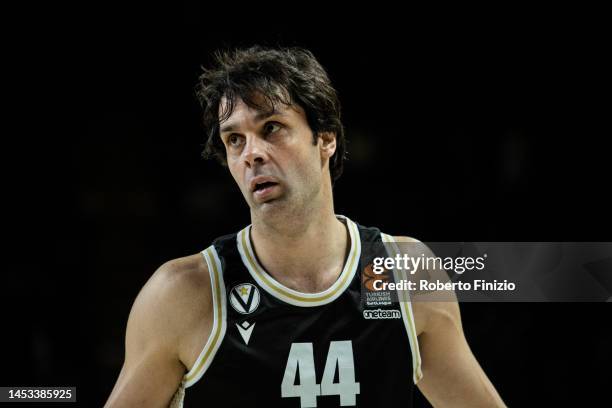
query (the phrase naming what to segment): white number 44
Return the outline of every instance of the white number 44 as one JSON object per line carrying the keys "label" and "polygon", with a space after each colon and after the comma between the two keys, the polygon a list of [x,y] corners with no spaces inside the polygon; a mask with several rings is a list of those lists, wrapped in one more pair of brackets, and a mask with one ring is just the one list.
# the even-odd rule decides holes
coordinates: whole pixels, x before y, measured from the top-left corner
{"label": "white number 44", "polygon": [[[360,384],[355,381],[355,374],[352,341],[331,341],[321,383],[317,385],[314,363],[313,343],[292,343],[281,387],[281,397],[300,397],[301,408],[312,408],[317,406],[317,396],[340,395],[340,406],[356,406],[356,396],[360,391]],[[336,370],[338,366],[338,383],[333,382]],[[299,366],[299,384],[294,384]]]}

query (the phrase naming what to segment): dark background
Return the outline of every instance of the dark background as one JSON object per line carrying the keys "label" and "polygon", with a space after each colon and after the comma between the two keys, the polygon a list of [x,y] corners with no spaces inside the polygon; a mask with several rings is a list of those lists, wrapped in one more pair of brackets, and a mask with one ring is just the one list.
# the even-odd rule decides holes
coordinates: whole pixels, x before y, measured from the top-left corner
{"label": "dark background", "polygon": [[[122,364],[125,324],[133,300],[152,272],[166,260],[201,251],[216,237],[239,229],[249,222],[248,209],[226,169],[199,157],[204,140],[194,88],[202,64],[209,64],[212,51],[228,46],[297,45],[309,48],[325,66],[340,95],[349,145],[345,174],[335,186],[336,211],[366,225],[428,241],[610,241],[610,98],[607,29],[591,15],[543,13],[509,14],[493,13],[485,19],[405,11],[359,9],[332,16],[327,9],[288,9],[285,17],[269,13],[270,5],[255,5],[256,13],[230,5],[210,9],[192,1],[164,7],[105,3],[86,7],[22,10],[16,29],[9,29],[5,80],[9,105],[4,150],[6,266],[3,282],[1,385],[76,385],[82,406],[101,406],[111,390]],[[465,332],[475,355],[509,406],[589,404],[609,405],[609,372],[612,365],[610,303],[462,304]]]}

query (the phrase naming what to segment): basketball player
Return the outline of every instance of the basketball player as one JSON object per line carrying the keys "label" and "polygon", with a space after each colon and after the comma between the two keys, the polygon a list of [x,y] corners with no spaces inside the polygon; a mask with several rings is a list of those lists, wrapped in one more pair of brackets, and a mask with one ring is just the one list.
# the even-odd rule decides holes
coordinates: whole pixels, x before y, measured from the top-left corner
{"label": "basketball player", "polygon": [[367,228],[334,213],[332,183],[342,172],[345,144],[338,97],[325,72],[310,52],[302,49],[267,49],[255,47],[217,55],[217,65],[203,73],[198,93],[205,108],[204,119],[209,135],[205,152],[218,158],[227,166],[249,206],[252,224],[236,233],[219,238],[201,253],[167,262],[156,271],[135,300],[127,326],[125,362],[106,406],[115,407],[296,407],[411,407],[414,383],[435,407],[497,407],[505,405],[471,352],[462,331],[458,305],[453,302],[403,302],[396,307],[402,311],[396,319],[366,319],[360,295],[362,273],[368,261],[362,249],[384,241],[415,241],[404,237],[390,237],[375,228]]}

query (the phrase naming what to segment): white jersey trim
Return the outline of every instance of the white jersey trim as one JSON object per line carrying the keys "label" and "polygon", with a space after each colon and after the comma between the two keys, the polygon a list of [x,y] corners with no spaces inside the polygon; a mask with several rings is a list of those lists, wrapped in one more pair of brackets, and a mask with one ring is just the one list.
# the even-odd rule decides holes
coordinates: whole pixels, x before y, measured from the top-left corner
{"label": "white jersey trim", "polygon": [[[413,312],[409,295],[406,291],[396,291],[400,297],[400,308],[403,320],[407,333],[411,350],[412,358],[413,376],[413,380],[415,384],[422,378],[421,359]],[[400,250],[394,238],[387,234],[381,233],[382,242],[391,243],[392,249],[395,253],[389,253],[389,256],[394,256],[400,253]],[[405,270],[394,270],[401,280],[407,280],[407,276]],[[388,253],[390,250],[388,247],[387,249]]]}
{"label": "white jersey trim", "polygon": [[285,286],[270,276],[258,262],[253,249],[250,238],[250,225],[238,233],[237,240],[237,246],[243,263],[253,278],[258,284],[262,288],[273,296],[291,305],[306,307],[311,307],[324,305],[333,301],[341,295],[348,287],[354,278],[359,262],[361,254],[361,241],[358,228],[354,222],[343,216],[337,215],[338,218],[345,219],[351,243],[348,257],[342,272],[336,281],[327,290],[317,293],[303,293],[292,289]]}
{"label": "white jersey trim", "polygon": [[201,252],[207,264],[211,281],[211,288],[213,304],[213,323],[211,331],[207,341],[192,368],[183,378],[183,384],[185,388],[191,387],[202,377],[212,362],[225,335],[227,322],[226,297],[225,287],[223,279],[221,262],[214,246],[211,246],[205,250]]}

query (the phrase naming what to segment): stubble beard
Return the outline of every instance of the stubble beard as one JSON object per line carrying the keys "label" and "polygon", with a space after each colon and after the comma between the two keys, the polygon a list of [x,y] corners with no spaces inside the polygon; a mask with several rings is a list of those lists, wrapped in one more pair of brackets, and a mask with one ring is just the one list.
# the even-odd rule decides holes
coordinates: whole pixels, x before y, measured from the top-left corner
{"label": "stubble beard", "polygon": [[302,194],[298,194],[294,191],[286,191],[279,197],[264,203],[258,203],[255,207],[251,207],[252,218],[257,220],[271,229],[279,232],[300,231],[302,224],[307,224],[310,216],[316,213],[317,200],[320,201],[321,190],[310,186]]}

